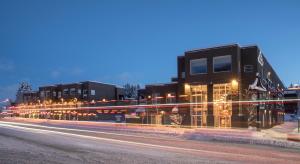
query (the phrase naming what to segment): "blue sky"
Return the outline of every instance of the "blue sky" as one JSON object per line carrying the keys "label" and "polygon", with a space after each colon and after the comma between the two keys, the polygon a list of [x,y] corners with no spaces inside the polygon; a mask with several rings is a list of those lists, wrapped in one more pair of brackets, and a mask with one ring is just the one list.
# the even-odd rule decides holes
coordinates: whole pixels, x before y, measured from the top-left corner
{"label": "blue sky", "polygon": [[300,81],[299,65],[300,57],[300,1],[295,0],[269,1],[257,0],[259,1],[209,0],[205,1],[193,0],[98,0],[0,0],[0,99],[8,97],[13,98],[19,82],[28,81],[35,88],[41,85],[88,80],[93,80],[122,85],[127,82],[142,84],[162,82],[168,82],[172,76],[176,76],[176,57],[191,49],[230,43],[239,43],[240,45],[255,44],[259,45],[267,58],[286,85]]}

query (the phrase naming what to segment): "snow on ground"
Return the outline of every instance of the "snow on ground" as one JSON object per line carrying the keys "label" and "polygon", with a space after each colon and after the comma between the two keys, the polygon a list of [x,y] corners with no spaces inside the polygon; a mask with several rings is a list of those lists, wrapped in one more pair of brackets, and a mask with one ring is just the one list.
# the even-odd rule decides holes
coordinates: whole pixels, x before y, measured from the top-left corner
{"label": "snow on ground", "polygon": [[50,133],[37,132],[35,133],[29,133],[25,131],[14,131],[3,128],[0,128],[0,163],[5,164],[26,163],[24,164],[47,163],[77,164],[82,163],[101,163],[105,164],[114,163],[126,163],[130,164],[139,163],[201,163],[225,163],[223,162],[218,162],[199,157],[197,157],[186,154],[181,155],[180,153],[158,151],[154,149],[141,149],[138,147],[129,147],[125,145],[119,145],[91,140],[82,140],[82,138],[71,137],[58,135],[54,135]]}

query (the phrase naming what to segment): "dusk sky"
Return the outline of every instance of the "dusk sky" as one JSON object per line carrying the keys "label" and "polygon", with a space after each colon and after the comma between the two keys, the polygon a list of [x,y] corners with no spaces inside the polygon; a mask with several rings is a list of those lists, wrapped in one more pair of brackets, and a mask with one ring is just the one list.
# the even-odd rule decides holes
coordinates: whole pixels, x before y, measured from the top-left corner
{"label": "dusk sky", "polygon": [[141,84],[169,82],[171,77],[176,76],[176,57],[183,54],[187,50],[231,43],[239,43],[240,45],[257,44],[261,49],[277,73],[286,85],[300,81],[299,65],[300,57],[300,1],[291,1],[287,0],[277,1],[259,1],[210,0],[206,1],[194,0],[125,0],[7,0],[0,0],[0,100],[8,97],[13,99],[19,83],[23,81],[29,82],[35,90],[38,86],[45,85],[90,80],[121,85],[126,83]]}

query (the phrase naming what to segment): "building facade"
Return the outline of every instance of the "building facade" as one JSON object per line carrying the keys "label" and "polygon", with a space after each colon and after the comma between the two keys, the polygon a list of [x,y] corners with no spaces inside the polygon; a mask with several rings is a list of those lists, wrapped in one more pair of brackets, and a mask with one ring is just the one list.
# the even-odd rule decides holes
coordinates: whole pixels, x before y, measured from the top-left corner
{"label": "building facade", "polygon": [[173,107],[173,109],[161,109],[171,113],[175,109],[181,117],[181,124],[199,127],[251,127],[268,128],[283,122],[283,117],[284,113],[283,104],[279,102],[273,103],[256,102],[262,100],[268,100],[281,99],[283,96],[283,90],[284,86],[279,77],[268,62],[258,46],[250,46],[242,47],[236,44],[194,50],[185,52],[185,54],[177,57],[177,77],[172,79],[172,83],[147,85],[139,91],[139,103],[147,102],[154,104],[178,102],[184,104]]}
{"label": "building facade", "polygon": [[288,114],[296,115],[300,116],[300,101],[298,101],[300,98],[300,85],[298,84],[291,84],[291,86],[287,88],[284,92],[284,98],[290,100],[288,101],[284,104],[285,108],[285,113]]}
{"label": "building facade", "polygon": [[23,94],[24,103],[41,103],[45,101],[57,102],[66,101],[74,101],[87,102],[105,100],[124,100],[124,88],[115,85],[102,83],[98,82],[88,81],[83,82],[65,84],[61,84],[39,87],[38,91]]}

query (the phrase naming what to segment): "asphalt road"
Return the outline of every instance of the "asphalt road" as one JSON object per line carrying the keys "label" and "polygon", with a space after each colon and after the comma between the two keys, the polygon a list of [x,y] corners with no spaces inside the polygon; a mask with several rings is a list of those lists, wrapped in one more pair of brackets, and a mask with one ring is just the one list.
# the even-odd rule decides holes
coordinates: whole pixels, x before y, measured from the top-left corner
{"label": "asphalt road", "polygon": [[106,163],[116,163],[120,164],[127,163],[203,163],[294,163],[300,163],[300,150],[297,150],[274,147],[268,147],[252,145],[213,142],[195,141],[174,137],[162,137],[143,134],[125,134],[114,132],[94,131],[79,129],[73,129],[53,127],[29,124],[2,122],[0,120],[0,163],[69,163]]}

